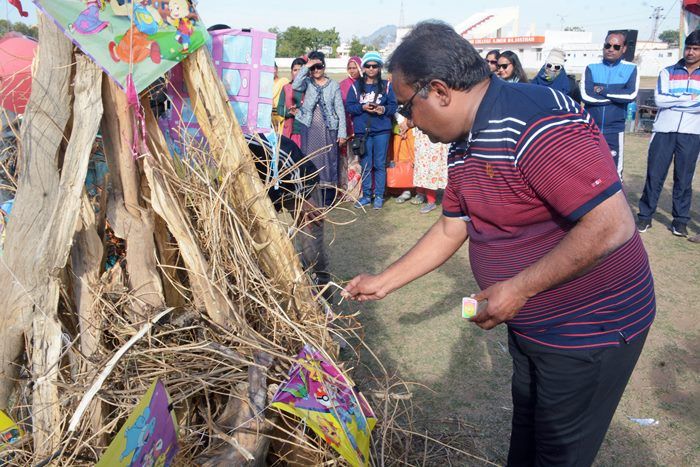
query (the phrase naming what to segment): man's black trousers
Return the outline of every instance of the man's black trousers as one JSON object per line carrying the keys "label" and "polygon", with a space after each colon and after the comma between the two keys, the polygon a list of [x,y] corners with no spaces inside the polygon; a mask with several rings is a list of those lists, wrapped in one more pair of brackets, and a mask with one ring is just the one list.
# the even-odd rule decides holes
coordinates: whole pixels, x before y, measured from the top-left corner
{"label": "man's black trousers", "polygon": [[593,462],[645,342],[648,330],[637,336],[628,343],[620,336],[620,346],[598,349],[576,350],[561,350],[537,344],[522,337],[509,330],[509,350],[513,360],[512,394],[514,407],[510,448],[508,458],[508,466],[590,466]]}

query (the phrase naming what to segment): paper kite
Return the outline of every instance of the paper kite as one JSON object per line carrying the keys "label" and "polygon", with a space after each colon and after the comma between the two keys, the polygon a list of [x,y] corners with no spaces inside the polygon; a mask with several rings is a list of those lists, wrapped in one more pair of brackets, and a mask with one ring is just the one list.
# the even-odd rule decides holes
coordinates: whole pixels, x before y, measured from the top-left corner
{"label": "paper kite", "polygon": [[51,18],[75,44],[123,88],[127,89],[127,77],[132,74],[136,91],[141,92],[189,54],[205,44],[209,37],[190,0],[33,0],[39,9]]}
{"label": "paper kite", "polygon": [[151,387],[126,421],[119,432],[98,463],[96,467],[118,467],[169,466],[173,460],[178,450],[176,426],[177,422],[170,408],[170,402],[166,389],[158,379]]}
{"label": "paper kite", "polygon": [[376,418],[364,397],[353,389],[352,384],[341,373],[336,366],[325,359],[321,353],[306,345],[297,358],[297,363],[291,368],[288,381],[282,384],[273,399],[272,406],[299,417],[353,466],[362,466],[369,465],[369,447],[371,432],[376,424]]}

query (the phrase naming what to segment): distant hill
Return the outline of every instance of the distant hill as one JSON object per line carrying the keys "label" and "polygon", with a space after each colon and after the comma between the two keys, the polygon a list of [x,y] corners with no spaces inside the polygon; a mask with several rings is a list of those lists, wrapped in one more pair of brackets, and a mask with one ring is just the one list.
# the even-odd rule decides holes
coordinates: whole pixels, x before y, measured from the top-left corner
{"label": "distant hill", "polygon": [[358,39],[364,44],[371,45],[375,45],[380,49],[384,48],[389,44],[395,41],[396,36],[397,26],[393,25],[387,25],[382,27],[373,33],[368,36],[360,38]]}

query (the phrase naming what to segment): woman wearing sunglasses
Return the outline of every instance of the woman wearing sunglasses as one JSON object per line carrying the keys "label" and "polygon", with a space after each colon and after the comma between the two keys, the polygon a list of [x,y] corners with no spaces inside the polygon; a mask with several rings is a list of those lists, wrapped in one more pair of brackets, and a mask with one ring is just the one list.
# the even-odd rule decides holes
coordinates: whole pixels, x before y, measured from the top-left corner
{"label": "woman wearing sunglasses", "polygon": [[555,48],[550,51],[544,64],[536,76],[530,83],[543,86],[559,91],[569,96],[580,104],[581,98],[579,89],[573,76],[568,76],[564,67],[565,59],[565,52],[561,49]]}
{"label": "woman wearing sunglasses", "polygon": [[319,172],[320,185],[324,190],[324,202],[327,206],[333,202],[338,181],[339,145],[344,145],[347,137],[346,130],[345,112],[340,88],[337,82],[327,77],[325,73],[325,55],[319,51],[314,51],[308,54],[308,61],[299,71],[292,84],[293,90],[305,93],[302,106],[292,111],[295,116],[295,120],[301,124],[301,148],[304,154],[311,156],[310,160],[316,167]]}
{"label": "woman wearing sunglasses", "polygon": [[508,82],[521,83],[528,83],[528,79],[526,74],[523,69],[518,57],[513,51],[503,51],[500,55],[497,61],[498,62],[497,69],[497,75],[504,80]]}
{"label": "woman wearing sunglasses", "polygon": [[[389,82],[382,79],[381,71],[383,60],[378,52],[372,51],[364,55],[361,62],[363,75],[351,88],[347,97],[347,110],[353,117],[353,125],[362,168],[362,196],[354,206],[359,209],[371,203],[374,195],[373,207],[380,210],[383,206],[386,183],[386,159],[389,142],[392,130],[392,117],[397,109],[397,102],[392,88]],[[374,176],[374,193],[372,189],[372,176]]]}

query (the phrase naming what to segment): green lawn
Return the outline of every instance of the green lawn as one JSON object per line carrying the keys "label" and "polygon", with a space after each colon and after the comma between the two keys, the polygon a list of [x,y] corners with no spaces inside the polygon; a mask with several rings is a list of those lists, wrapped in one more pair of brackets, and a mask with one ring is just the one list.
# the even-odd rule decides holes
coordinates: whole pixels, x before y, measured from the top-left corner
{"label": "green lawn", "polygon": [[[461,435],[454,443],[471,452],[497,463],[504,463],[509,441],[511,406],[509,382],[511,366],[506,346],[506,333],[503,325],[492,331],[483,331],[460,318],[461,297],[478,291],[468,263],[466,248],[462,249],[441,268],[376,303],[342,305],[343,311],[359,311],[366,342],[379,357],[389,373],[397,373],[403,380],[414,382],[414,402],[419,410],[414,417],[417,427],[442,437],[458,431]],[[599,465],[700,465],[699,431],[700,405],[697,401],[700,378],[700,347],[697,300],[700,295],[700,246],[672,236],[664,226],[670,223],[670,182],[664,190],[653,228],[642,236],[650,256],[656,284],[658,315],[639,363],[616,414],[597,461]],[[422,216],[412,204],[399,205],[388,199],[384,210],[357,214],[354,222],[346,226],[329,227],[332,268],[339,281],[345,281],[362,272],[379,272],[412,246],[439,216],[439,210]],[[625,185],[634,213],[643,186],[649,135],[628,135],[626,140]],[[700,197],[696,193],[690,231],[700,232]],[[659,427],[640,427],[627,417],[659,419]],[[456,455],[448,460],[455,465],[479,464]],[[353,213],[338,210],[332,218],[339,221],[352,219]],[[372,384],[364,381],[360,369],[357,378],[360,386]]]}

